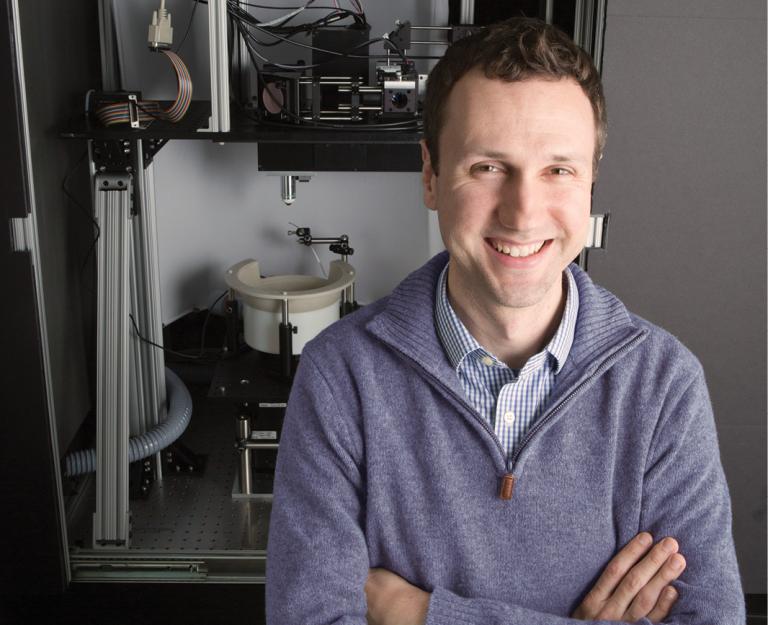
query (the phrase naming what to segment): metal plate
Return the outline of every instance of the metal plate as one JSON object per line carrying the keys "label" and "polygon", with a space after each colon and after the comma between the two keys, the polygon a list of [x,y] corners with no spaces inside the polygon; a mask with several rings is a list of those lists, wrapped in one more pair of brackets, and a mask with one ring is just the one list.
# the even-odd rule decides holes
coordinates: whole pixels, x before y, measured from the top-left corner
{"label": "metal plate", "polygon": [[[173,553],[182,556],[232,552],[236,556],[240,551],[266,550],[271,501],[233,498],[232,493],[238,465],[238,455],[234,445],[236,428],[231,405],[213,401],[205,397],[205,388],[189,388],[193,395],[194,411],[190,425],[179,441],[196,453],[208,456],[204,474],[164,471],[163,479],[153,484],[150,494],[145,500],[131,500],[129,506],[132,522],[130,549],[125,554],[138,551],[172,557]],[[69,525],[70,546],[83,556],[90,551],[92,538],[91,519],[95,505],[94,493],[88,491]]]}

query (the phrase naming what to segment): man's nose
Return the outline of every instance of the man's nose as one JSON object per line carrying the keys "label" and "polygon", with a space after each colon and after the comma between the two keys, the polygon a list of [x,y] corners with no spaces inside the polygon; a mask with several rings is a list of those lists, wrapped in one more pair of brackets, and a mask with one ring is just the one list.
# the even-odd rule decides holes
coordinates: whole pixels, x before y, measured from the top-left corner
{"label": "man's nose", "polygon": [[537,224],[541,207],[541,199],[538,195],[535,182],[519,175],[509,177],[501,189],[501,197],[499,198],[498,219],[503,226],[512,230],[521,231],[527,231],[533,229]]}

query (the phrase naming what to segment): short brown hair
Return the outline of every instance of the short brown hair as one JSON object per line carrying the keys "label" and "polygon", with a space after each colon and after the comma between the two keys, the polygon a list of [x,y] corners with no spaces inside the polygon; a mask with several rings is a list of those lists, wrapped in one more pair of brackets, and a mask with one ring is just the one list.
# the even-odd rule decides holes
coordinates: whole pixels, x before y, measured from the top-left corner
{"label": "short brown hair", "polygon": [[433,169],[438,174],[438,139],[443,126],[446,103],[453,87],[468,71],[478,68],[489,78],[515,82],[532,78],[573,79],[580,85],[592,105],[596,128],[596,146],[593,161],[593,176],[597,171],[597,166],[604,147],[607,133],[606,108],[600,76],[589,55],[558,28],[534,18],[513,18],[486,28],[451,45],[429,75],[424,108],[424,137]]}

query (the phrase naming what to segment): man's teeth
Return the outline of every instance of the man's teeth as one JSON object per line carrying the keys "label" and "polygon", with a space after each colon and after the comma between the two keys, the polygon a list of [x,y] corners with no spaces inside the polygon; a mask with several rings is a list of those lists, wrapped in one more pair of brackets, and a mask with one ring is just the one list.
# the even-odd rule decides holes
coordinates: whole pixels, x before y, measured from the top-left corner
{"label": "man's teeth", "polygon": [[498,252],[506,254],[513,257],[524,257],[532,255],[538,252],[544,244],[543,241],[539,243],[526,246],[511,246],[505,245],[499,242],[494,242],[493,245]]}

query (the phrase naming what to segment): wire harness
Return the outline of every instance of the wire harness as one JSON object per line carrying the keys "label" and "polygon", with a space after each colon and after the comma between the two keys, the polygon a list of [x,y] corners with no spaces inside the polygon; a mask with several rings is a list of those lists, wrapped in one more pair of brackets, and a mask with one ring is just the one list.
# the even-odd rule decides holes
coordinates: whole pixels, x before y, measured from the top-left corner
{"label": "wire harness", "polygon": [[[191,102],[193,89],[192,81],[188,69],[180,57],[171,50],[164,49],[160,50],[170,61],[176,74],[177,86],[177,95],[175,100],[168,109],[163,109],[160,102],[136,100],[105,105],[96,110],[95,114],[100,123],[105,126],[130,123],[137,120],[139,124],[148,124],[157,119],[176,123],[183,119],[189,108]],[[131,110],[135,106],[137,110]]]}

